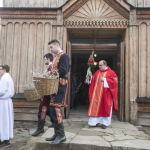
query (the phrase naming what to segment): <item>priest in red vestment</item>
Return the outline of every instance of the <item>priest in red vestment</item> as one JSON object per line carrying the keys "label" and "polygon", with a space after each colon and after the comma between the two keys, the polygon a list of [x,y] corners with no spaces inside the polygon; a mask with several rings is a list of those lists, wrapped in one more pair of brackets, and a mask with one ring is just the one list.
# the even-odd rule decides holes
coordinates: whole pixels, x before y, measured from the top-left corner
{"label": "priest in red vestment", "polygon": [[95,126],[98,124],[102,124],[102,128],[105,129],[111,124],[111,117],[113,112],[117,110],[118,110],[118,106],[117,89],[118,85],[117,84],[117,76],[114,71],[107,67],[107,63],[105,60],[101,60],[99,63],[99,70],[96,71],[92,77],[90,86],[89,91],[89,103],[90,101],[88,113],[87,115],[90,116],[88,124],[91,126]]}

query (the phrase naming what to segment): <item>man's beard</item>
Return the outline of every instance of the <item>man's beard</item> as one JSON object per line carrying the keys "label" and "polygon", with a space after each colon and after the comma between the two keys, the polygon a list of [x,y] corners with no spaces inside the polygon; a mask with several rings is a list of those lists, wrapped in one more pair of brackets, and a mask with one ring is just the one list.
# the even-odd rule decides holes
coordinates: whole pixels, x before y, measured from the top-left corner
{"label": "man's beard", "polygon": [[45,65],[49,65],[49,63],[45,63]]}

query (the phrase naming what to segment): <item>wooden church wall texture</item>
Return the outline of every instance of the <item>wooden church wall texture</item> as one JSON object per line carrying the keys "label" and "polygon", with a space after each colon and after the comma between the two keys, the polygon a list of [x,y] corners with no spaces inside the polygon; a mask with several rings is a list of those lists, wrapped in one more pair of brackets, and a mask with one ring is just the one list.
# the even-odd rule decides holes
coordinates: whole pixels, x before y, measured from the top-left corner
{"label": "wooden church wall texture", "polygon": [[61,48],[62,46],[62,41],[63,27],[59,26],[59,27],[56,26],[57,22],[56,18],[51,20],[47,19],[43,20],[33,19],[3,19],[2,25],[1,28],[1,32],[0,59],[0,64],[8,64],[10,67],[10,73],[13,79],[15,86],[15,92],[18,93],[23,93],[22,88],[18,85],[22,85],[32,83],[32,73],[30,73],[34,71],[38,72],[41,72],[45,70],[45,66],[43,60],[44,53],[45,54],[49,52],[48,42],[52,39],[59,39],[61,42]]}
{"label": "wooden church wall texture", "polygon": [[148,0],[125,0],[133,6],[136,7],[150,7],[150,1]]}
{"label": "wooden church wall texture", "polygon": [[68,1],[66,0],[3,0],[3,5],[6,7],[59,7],[66,3]]}

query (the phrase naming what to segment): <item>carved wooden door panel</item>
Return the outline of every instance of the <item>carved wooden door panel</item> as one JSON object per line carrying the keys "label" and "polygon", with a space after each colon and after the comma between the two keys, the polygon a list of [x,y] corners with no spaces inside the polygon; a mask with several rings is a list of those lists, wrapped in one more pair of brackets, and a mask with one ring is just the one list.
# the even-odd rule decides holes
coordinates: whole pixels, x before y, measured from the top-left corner
{"label": "carved wooden door panel", "polygon": [[124,92],[125,88],[125,78],[124,80],[125,74],[124,76],[125,72],[125,65],[124,67],[125,63],[124,64],[125,56],[125,46],[124,42],[121,42],[118,52],[117,59],[117,67],[118,83],[118,111],[117,116],[120,121],[124,121],[124,100],[125,94],[124,96],[125,90]]}
{"label": "carved wooden door panel", "polygon": [[71,90],[70,86],[71,88],[71,45],[70,41],[67,41],[67,53],[70,59],[70,73],[68,81],[69,81],[69,85],[68,98],[68,107],[66,109],[66,119],[68,119],[70,115],[70,97],[71,93],[70,95],[71,91],[70,88]]}

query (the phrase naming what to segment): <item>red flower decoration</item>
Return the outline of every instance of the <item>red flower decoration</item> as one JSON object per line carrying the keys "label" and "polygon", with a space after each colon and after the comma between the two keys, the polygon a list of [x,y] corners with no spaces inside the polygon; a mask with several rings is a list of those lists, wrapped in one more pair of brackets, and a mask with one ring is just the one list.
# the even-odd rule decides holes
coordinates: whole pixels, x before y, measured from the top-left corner
{"label": "red flower decoration", "polygon": [[53,69],[50,73],[52,75],[54,73]]}
{"label": "red flower decoration", "polygon": [[93,65],[93,63],[90,64]]}
{"label": "red flower decoration", "polygon": [[93,61],[94,63],[94,60]]}
{"label": "red flower decoration", "polygon": [[90,63],[91,62],[87,63],[90,64]]}
{"label": "red flower decoration", "polygon": [[89,61],[92,62],[92,60]]}

